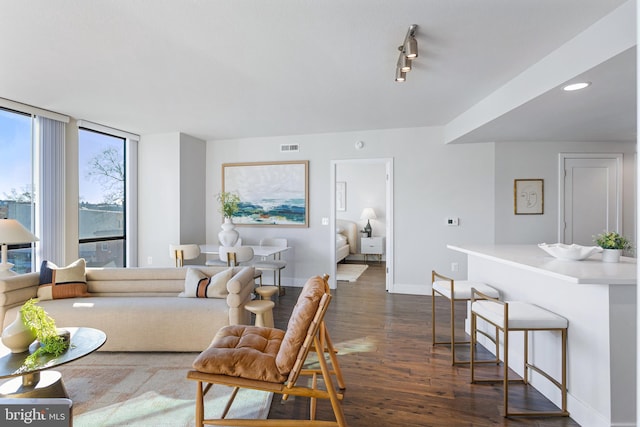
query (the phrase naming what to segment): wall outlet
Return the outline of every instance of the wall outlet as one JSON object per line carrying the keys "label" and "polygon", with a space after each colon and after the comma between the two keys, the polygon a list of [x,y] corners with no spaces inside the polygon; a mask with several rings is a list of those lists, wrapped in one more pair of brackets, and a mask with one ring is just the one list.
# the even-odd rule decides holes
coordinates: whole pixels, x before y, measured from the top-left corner
{"label": "wall outlet", "polygon": [[153,263],[152,258],[152,256],[148,256],[147,260],[147,264],[150,265],[154,264]]}
{"label": "wall outlet", "polygon": [[451,271],[453,272],[457,272],[459,270],[459,266],[458,262],[452,262],[451,265]]}

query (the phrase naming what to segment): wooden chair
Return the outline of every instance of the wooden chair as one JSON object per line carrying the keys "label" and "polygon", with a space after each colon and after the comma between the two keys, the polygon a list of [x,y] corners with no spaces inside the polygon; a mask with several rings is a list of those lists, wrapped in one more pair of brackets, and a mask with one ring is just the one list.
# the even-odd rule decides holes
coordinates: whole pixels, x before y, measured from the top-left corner
{"label": "wooden chair", "polygon": [[[193,364],[194,369],[188,372],[187,379],[197,381],[196,402],[196,426],[211,425],[274,426],[347,426],[342,408],[343,393],[345,385],[334,348],[325,324],[324,319],[331,297],[327,276],[310,278],[305,285],[292,312],[286,332],[275,328],[240,325],[232,325],[220,329],[210,346],[197,357]],[[240,387],[282,394],[284,399],[291,395],[310,398],[310,420],[290,420],[274,419],[258,420],[225,418]],[[204,419],[204,397],[215,383],[235,388],[219,419]],[[315,420],[317,399],[329,399],[336,421]],[[318,355],[310,360],[316,368],[304,367],[311,350]],[[311,376],[311,381],[299,381],[301,376]],[[334,385],[332,376],[336,377],[338,391]]]}

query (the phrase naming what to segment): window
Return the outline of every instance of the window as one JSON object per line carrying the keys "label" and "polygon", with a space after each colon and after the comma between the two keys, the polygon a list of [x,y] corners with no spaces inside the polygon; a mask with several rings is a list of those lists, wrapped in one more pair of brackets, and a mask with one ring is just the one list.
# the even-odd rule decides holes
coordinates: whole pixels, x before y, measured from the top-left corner
{"label": "window", "polygon": [[[0,219],[15,219],[34,233],[33,173],[32,124],[32,115],[0,108],[0,168],[2,175],[0,182]],[[26,273],[34,270],[34,252],[32,244],[24,244],[20,245],[8,245],[8,262],[14,264],[13,271],[20,273]]]}
{"label": "window", "polygon": [[126,244],[125,191],[126,187],[125,176],[125,138],[115,136],[87,129],[79,128],[79,255],[86,260],[88,266],[103,267],[126,267]]}

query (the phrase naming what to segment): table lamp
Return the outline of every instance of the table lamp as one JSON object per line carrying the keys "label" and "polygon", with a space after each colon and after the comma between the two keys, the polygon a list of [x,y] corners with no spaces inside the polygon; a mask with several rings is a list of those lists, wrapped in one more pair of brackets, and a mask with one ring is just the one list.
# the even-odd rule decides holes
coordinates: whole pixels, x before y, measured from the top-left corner
{"label": "table lamp", "polygon": [[371,237],[372,233],[372,228],[370,224],[370,219],[377,219],[374,209],[369,207],[362,210],[361,219],[367,219],[367,224],[363,230],[367,233],[367,237]]}
{"label": "table lamp", "polygon": [[21,244],[34,242],[40,240],[35,236],[20,223],[14,219],[0,219],[0,236],[1,252],[0,273],[0,277],[5,277],[18,274],[10,269],[15,265],[8,262],[7,259],[8,244]]}

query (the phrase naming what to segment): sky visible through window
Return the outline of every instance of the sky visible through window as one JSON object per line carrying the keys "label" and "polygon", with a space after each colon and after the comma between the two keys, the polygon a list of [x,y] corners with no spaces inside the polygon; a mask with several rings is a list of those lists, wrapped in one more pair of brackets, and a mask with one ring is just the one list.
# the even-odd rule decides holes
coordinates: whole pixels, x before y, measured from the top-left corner
{"label": "sky visible through window", "polygon": [[10,195],[13,189],[19,193],[25,190],[30,191],[32,181],[31,174],[31,117],[7,111],[0,109],[0,171],[2,171],[2,179],[0,179],[0,199],[6,199],[6,195]]}
{"label": "sky visible through window", "polygon": [[[32,190],[32,174],[31,163],[32,159],[31,142],[31,116],[0,109],[0,169],[1,173],[0,186],[0,200],[6,200],[14,191],[19,194],[23,192]],[[82,148],[79,152],[79,164],[80,200],[89,203],[103,203],[103,188],[98,181],[87,176],[88,161],[109,146],[116,146],[122,154],[123,146],[122,139],[94,132],[81,131],[83,140]]]}
{"label": "sky visible through window", "polygon": [[100,182],[98,177],[89,175],[92,170],[90,164],[91,160],[102,153],[109,148],[115,148],[123,161],[124,139],[91,131],[80,129],[79,137],[80,141],[79,148],[79,190],[80,202],[95,204],[104,203],[104,199],[105,189]]}

